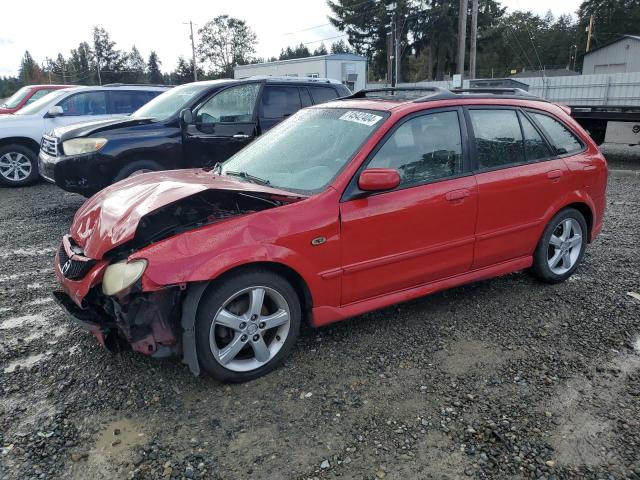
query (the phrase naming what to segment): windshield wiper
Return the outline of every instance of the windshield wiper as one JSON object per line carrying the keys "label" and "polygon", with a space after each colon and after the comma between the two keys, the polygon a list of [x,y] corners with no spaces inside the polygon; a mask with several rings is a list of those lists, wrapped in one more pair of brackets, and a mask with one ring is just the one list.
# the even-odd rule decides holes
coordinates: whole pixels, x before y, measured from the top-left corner
{"label": "windshield wiper", "polygon": [[224,175],[236,176],[252,182],[258,184],[267,186],[271,184],[268,180],[257,177],[247,173],[243,171],[239,172],[230,171],[226,171]]}

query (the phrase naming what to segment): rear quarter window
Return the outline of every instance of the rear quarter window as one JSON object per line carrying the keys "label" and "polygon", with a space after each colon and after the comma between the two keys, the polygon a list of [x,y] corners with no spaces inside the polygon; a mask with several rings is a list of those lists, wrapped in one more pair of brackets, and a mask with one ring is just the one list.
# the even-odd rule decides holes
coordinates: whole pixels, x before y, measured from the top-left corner
{"label": "rear quarter window", "polygon": [[555,149],[557,154],[562,155],[576,153],[582,151],[584,147],[582,143],[564,124],[550,116],[545,114],[530,111],[530,113],[543,129],[552,145]]}

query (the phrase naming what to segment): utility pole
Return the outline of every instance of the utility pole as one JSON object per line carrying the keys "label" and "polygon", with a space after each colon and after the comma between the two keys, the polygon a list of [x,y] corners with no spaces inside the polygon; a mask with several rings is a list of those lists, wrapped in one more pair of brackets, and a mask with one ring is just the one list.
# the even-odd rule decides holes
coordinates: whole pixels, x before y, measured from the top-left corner
{"label": "utility pole", "polygon": [[[194,81],[198,81],[197,74],[196,53],[195,48],[195,44],[193,30],[193,23],[194,22],[190,21],[188,23],[190,27],[190,38],[192,46],[192,55],[193,71]],[[187,22],[183,22],[183,24],[187,24]]]}
{"label": "utility pole", "polygon": [[398,18],[397,13],[394,13],[395,19],[395,47],[394,51],[395,67],[395,85],[397,86],[401,81],[401,43],[400,39],[404,25],[400,26],[398,24]]}
{"label": "utility pole", "polygon": [[387,80],[387,84],[391,86],[393,83],[393,69],[392,65],[393,55],[392,50],[393,52],[393,39],[392,32],[388,32],[387,35],[387,74],[386,76]]}
{"label": "utility pole", "polygon": [[591,48],[592,35],[593,29],[594,18],[591,14],[588,29],[588,35],[587,39],[586,52],[589,52]]}
{"label": "utility pole", "polygon": [[467,20],[468,0],[460,0],[459,18],[458,27],[458,74],[464,76],[465,48],[466,50],[466,28]]}
{"label": "utility pole", "polygon": [[98,57],[96,60],[97,68],[97,70],[99,85],[102,85],[101,80],[100,62],[100,60]]}
{"label": "utility pole", "polygon": [[477,33],[478,27],[478,6],[479,0],[472,0],[472,12],[471,27],[470,50],[469,75],[470,80],[476,78]]}

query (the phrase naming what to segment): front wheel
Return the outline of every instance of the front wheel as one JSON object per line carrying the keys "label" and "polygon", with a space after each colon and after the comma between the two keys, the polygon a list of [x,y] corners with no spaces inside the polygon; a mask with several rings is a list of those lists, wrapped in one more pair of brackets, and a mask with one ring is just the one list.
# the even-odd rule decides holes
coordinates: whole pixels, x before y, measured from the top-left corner
{"label": "front wheel", "polygon": [[540,279],[548,283],[558,283],[564,281],[572,275],[582,260],[586,248],[588,231],[587,225],[583,215],[579,211],[572,208],[568,208],[558,213],[548,224],[534,254],[532,273]]}
{"label": "front wheel", "polygon": [[36,181],[39,176],[37,161],[37,154],[32,150],[24,145],[12,144],[4,147],[0,147],[0,183],[12,187],[18,187],[27,185]]}
{"label": "front wheel", "polygon": [[201,301],[196,318],[196,344],[198,357],[202,368],[219,381],[236,382],[248,381],[264,375],[281,364],[294,345],[299,333],[301,318],[300,301],[294,289],[285,278],[266,270],[253,270],[239,273],[215,283]]}

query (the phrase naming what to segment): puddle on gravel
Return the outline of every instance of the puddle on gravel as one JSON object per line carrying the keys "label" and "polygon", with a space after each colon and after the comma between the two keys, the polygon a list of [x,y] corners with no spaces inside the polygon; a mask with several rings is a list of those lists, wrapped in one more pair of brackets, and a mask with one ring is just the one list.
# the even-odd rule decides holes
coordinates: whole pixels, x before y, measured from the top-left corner
{"label": "puddle on gravel", "polygon": [[[149,439],[142,427],[141,423],[131,419],[123,418],[108,423],[98,435],[94,450],[97,454],[108,455],[121,454],[125,451],[129,451],[131,447],[145,443]],[[116,430],[119,434],[115,435]]]}
{"label": "puddle on gravel", "polygon": [[627,376],[640,369],[640,335],[632,343],[633,352],[629,353],[621,353],[604,365],[601,372],[596,372],[592,378],[579,376],[558,387],[558,394],[548,407],[551,412],[556,418],[557,428],[551,435],[550,442],[556,452],[559,464],[574,466],[584,465],[589,466],[606,465],[617,460],[611,448],[616,434],[616,425],[601,413],[613,409],[623,398]]}
{"label": "puddle on gravel", "polygon": [[516,356],[516,353],[512,351],[503,351],[500,348],[485,342],[470,340],[459,340],[452,343],[444,350],[436,352],[434,356],[434,364],[438,366],[447,373],[454,375],[463,375],[468,373],[473,370],[485,370],[494,369],[506,361]]}

